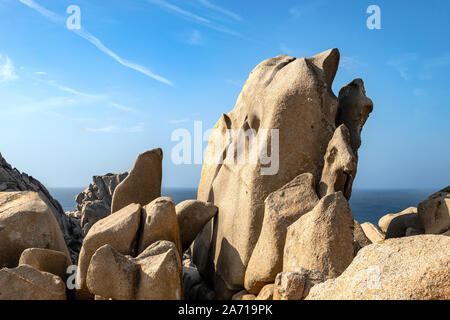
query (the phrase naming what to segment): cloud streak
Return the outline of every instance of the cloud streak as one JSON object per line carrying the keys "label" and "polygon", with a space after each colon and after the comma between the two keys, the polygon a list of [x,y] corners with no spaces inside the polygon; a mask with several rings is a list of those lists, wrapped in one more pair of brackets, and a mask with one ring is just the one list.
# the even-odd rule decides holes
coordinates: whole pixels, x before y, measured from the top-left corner
{"label": "cloud streak", "polygon": [[[134,70],[162,83],[172,86],[175,86],[171,81],[163,77],[152,72],[152,71],[145,67],[136,63],[127,60],[121,57],[113,51],[104,45],[100,40],[85,29],[78,29],[70,30],[89,42],[102,52],[106,54],[112,58],[120,64],[126,67]],[[44,17],[56,23],[60,23],[65,21],[64,17],[60,16],[53,12],[41,6],[32,0],[18,0],[22,3],[41,14]]]}
{"label": "cloud streak", "polygon": [[0,82],[8,82],[13,81],[18,79],[18,77],[16,73],[15,74],[15,69],[13,64],[11,60],[8,56],[2,57],[4,56],[0,55]]}
{"label": "cloud streak", "polygon": [[199,0],[200,3],[205,7],[223,14],[232,18],[238,21],[243,21],[243,18],[237,14],[233,12],[214,4],[207,0]]}

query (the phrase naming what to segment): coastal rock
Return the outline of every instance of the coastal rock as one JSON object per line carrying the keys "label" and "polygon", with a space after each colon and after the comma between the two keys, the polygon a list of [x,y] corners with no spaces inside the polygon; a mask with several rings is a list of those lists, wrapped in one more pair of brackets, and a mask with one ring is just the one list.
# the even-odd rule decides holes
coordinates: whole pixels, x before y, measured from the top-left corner
{"label": "coastal rock", "polygon": [[418,213],[423,223],[425,229],[425,233],[430,234],[438,234],[447,232],[450,228],[450,185],[440,191],[433,194],[426,200],[419,204],[418,209]]}
{"label": "coastal rock", "polygon": [[127,206],[132,203],[136,203],[145,206],[155,199],[161,196],[162,165],[163,155],[162,150],[158,148],[146,152],[139,155],[136,160],[132,169],[129,174],[117,187],[114,192],[112,200],[111,211],[113,213]]}
{"label": "coastal rock", "polygon": [[287,228],[303,215],[313,209],[319,200],[315,191],[315,177],[310,173],[306,173],[298,176],[293,180],[278,190],[270,194],[265,201],[265,208],[264,219],[261,233],[246,270],[245,281],[245,287],[250,293],[257,294],[266,284],[273,283],[277,274],[283,270],[283,254],[286,238]]}
{"label": "coastal rock", "polygon": [[93,201],[89,201],[84,203],[81,210],[81,225],[85,234],[87,234],[92,226],[98,221],[110,215],[111,209],[104,201],[100,200],[95,200]]}
{"label": "coastal rock", "polygon": [[339,102],[336,122],[339,127],[342,123],[349,129],[351,145],[356,158],[358,155],[358,150],[361,145],[361,132],[364,125],[373,109],[373,102],[366,96],[366,92],[364,87],[364,83],[362,79],[356,79],[340,89],[339,96]]}
{"label": "coastal rock", "polygon": [[142,218],[143,226],[139,239],[138,250],[140,252],[144,251],[148,246],[160,240],[165,240],[173,242],[176,246],[179,252],[180,258],[182,255],[182,250],[179,226],[174,203],[172,199],[165,197],[161,197],[154,200],[143,208],[143,214]]}
{"label": "coastal rock", "polygon": [[59,225],[51,209],[40,195],[39,193],[31,191],[23,191],[19,192],[0,192],[0,267],[7,267],[12,268],[17,266],[21,255],[24,250],[30,248],[43,248],[50,249],[62,252],[66,257],[67,261],[70,261],[70,255],[65,242]]}
{"label": "coastal rock", "polygon": [[201,277],[196,267],[190,266],[183,266],[183,282],[184,300],[193,301],[214,300],[215,296],[214,292],[209,288]]}
{"label": "coastal rock", "polygon": [[50,194],[44,185],[34,178],[13,168],[0,154],[0,192],[31,191],[37,192],[50,209],[56,220],[62,232],[65,241],[73,262],[76,263],[84,235],[83,234],[79,221],[65,214],[61,205]]}
{"label": "coastal rock", "polygon": [[19,266],[24,265],[28,265],[40,271],[50,273],[54,275],[58,276],[65,281],[67,277],[67,269],[69,265],[69,261],[67,255],[61,252],[47,249],[37,248],[31,248],[23,251],[20,258],[19,262]]}
{"label": "coastal rock", "polygon": [[354,225],[354,219],[349,204],[341,192],[337,192],[326,196],[320,200],[313,210],[299,218],[295,223],[288,227],[283,262],[283,271],[296,271],[300,268],[317,271],[329,277],[337,277],[346,269],[353,259],[354,255],[354,237],[353,233]]}
{"label": "coastal rock", "polygon": [[326,280],[326,277],[321,273],[317,271],[313,271],[300,268],[294,272],[283,272],[278,274],[276,278],[273,290],[273,300],[302,300],[309,294],[310,290],[313,286]]}
{"label": "coastal rock", "polygon": [[353,181],[356,175],[357,169],[357,158],[354,153],[350,144],[350,133],[346,126],[342,123],[336,130],[328,146],[325,156],[324,166],[318,190],[318,194],[320,198],[339,191],[342,191],[345,197],[349,200],[351,196]]}
{"label": "coastal rock", "polygon": [[[206,225],[194,244],[193,258],[202,276],[214,285],[219,298],[229,299],[244,286],[245,271],[260,234],[264,216],[264,201],[269,194],[277,190],[300,174],[310,172],[319,180],[323,167],[323,159],[329,142],[335,129],[338,100],[331,90],[332,83],[338,67],[339,52],[336,48],[309,58],[298,59],[284,55],[263,61],[252,71],[239,96],[234,110],[222,116],[213,130],[208,146],[198,191],[198,200],[214,203],[219,209],[218,215]],[[235,158],[235,149],[248,154],[250,148],[254,156],[259,152],[273,157],[239,163],[239,154]],[[260,141],[258,151],[240,143],[243,132],[250,134],[254,141]],[[236,133],[229,140],[230,132]],[[265,152],[267,148],[271,148],[273,152]],[[217,161],[218,157],[227,161]]]}
{"label": "coastal rock", "polygon": [[378,243],[367,246],[361,250],[350,265],[340,277],[329,280],[313,287],[306,299],[317,300],[352,300],[356,299],[369,300],[448,300],[450,296],[450,237],[438,235],[417,235],[419,236],[390,239],[386,240],[382,243]]}
{"label": "coastal rock", "polygon": [[252,294],[251,294],[245,290],[242,290],[237,293],[233,295],[231,300],[238,301],[248,301],[255,300],[256,298],[256,296]]}
{"label": "coastal rock", "polygon": [[367,237],[364,232],[364,231],[359,223],[355,220],[354,223],[354,256],[356,256],[356,255],[360,249],[368,245],[372,244],[372,242]]}
{"label": "coastal rock", "polygon": [[368,239],[373,243],[379,242],[385,239],[385,234],[381,230],[371,223],[370,222],[366,222],[360,225]]}
{"label": "coastal rock", "polygon": [[424,234],[425,230],[422,221],[417,213],[411,213],[409,214],[403,214],[396,217],[392,219],[390,223],[386,232],[385,239],[396,238],[407,236],[411,236],[415,235]]}
{"label": "coastal rock", "polygon": [[269,300],[273,300],[274,288],[274,284],[267,284],[269,285],[265,285],[261,290],[255,300],[265,300],[265,301]]}
{"label": "coastal rock", "polygon": [[410,207],[398,213],[394,213],[388,214],[379,219],[378,225],[381,230],[386,233],[389,226],[389,225],[393,219],[399,216],[407,214],[413,214],[413,213],[417,214],[418,211],[416,207]]}
{"label": "coastal rock", "polygon": [[[123,255],[118,251],[109,245],[103,246],[97,250],[93,257],[88,271],[87,282],[88,287],[91,292],[107,299],[120,300],[181,300],[183,291],[182,284],[182,271],[181,262],[177,249],[174,244],[167,241],[160,241],[149,247],[136,258]],[[114,278],[114,282],[109,280]]]}
{"label": "coastal rock", "polygon": [[137,204],[132,204],[101,220],[94,225],[84,240],[80,255],[78,264],[79,268],[78,275],[80,287],[78,294],[80,298],[93,298],[92,294],[87,290],[86,279],[89,265],[92,257],[98,248],[106,244],[113,246],[118,251],[122,254],[126,254],[131,255],[135,253],[138,231],[140,226],[141,216],[141,206]]}
{"label": "coastal rock", "polygon": [[0,300],[66,300],[66,295],[65,284],[58,276],[45,272],[41,272],[28,265],[23,265],[13,269],[4,268],[0,270]]}
{"label": "coastal rock", "polygon": [[175,208],[180,230],[182,246],[182,251],[185,252],[191,245],[204,226],[217,214],[218,208],[211,203],[195,200],[187,200],[178,204]]}

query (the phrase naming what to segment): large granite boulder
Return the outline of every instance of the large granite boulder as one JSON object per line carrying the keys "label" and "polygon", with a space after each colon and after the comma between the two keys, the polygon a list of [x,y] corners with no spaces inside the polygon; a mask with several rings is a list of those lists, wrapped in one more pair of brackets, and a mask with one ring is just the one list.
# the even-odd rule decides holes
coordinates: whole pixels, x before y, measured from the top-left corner
{"label": "large granite boulder", "polygon": [[30,191],[22,191],[20,192],[0,192],[0,267],[7,267],[12,268],[17,266],[21,255],[23,251],[29,248],[41,248],[50,249],[62,252],[65,256],[68,262],[70,262],[70,255],[68,250],[60,227],[51,209],[38,192]]}
{"label": "large granite boulder", "polygon": [[24,265],[11,269],[6,268],[0,269],[0,300],[66,300],[66,290],[64,282],[58,276],[45,272],[39,271],[28,265]]}
{"label": "large granite boulder", "polygon": [[289,227],[287,233],[283,261],[283,271],[296,271],[300,268],[317,271],[328,277],[337,277],[346,269],[353,259],[354,255],[354,219],[349,205],[342,192],[338,192],[326,196],[320,200],[313,210],[299,218],[296,222]]}
{"label": "large granite boulder", "polygon": [[245,281],[245,286],[246,290],[255,295],[267,284],[273,283],[277,274],[283,270],[283,254],[286,238],[287,228],[304,214],[312,210],[319,201],[316,191],[315,179],[313,175],[308,172],[297,177],[286,185],[270,194],[265,201],[265,210],[263,224],[261,233],[246,270]]}
{"label": "large granite boulder", "polygon": [[423,223],[425,229],[425,233],[430,234],[437,234],[444,233],[450,230],[450,185],[440,191],[433,194],[426,200],[419,204],[418,209],[418,213]]}
{"label": "large granite boulder", "polygon": [[23,251],[20,258],[19,262],[19,266],[23,265],[27,265],[31,266],[37,270],[49,273],[58,276],[65,281],[68,275],[67,270],[70,261],[65,253],[58,251],[40,248],[31,248]]}
{"label": "large granite boulder", "polygon": [[73,263],[76,263],[84,236],[79,221],[65,214],[62,207],[57,200],[52,197],[46,187],[36,179],[12,167],[0,154],[0,192],[29,191],[37,192],[50,209],[56,220],[61,230],[68,249],[71,255]]}
{"label": "large granite boulder", "polygon": [[155,199],[161,196],[162,165],[163,155],[162,150],[158,148],[143,153],[138,156],[131,171],[127,177],[118,185],[113,194],[111,209],[113,213],[133,203],[136,203],[145,206]]}
{"label": "large granite boulder", "polygon": [[387,299],[392,300],[450,300],[450,238],[442,235],[419,235],[417,236],[391,239],[364,247],[358,254],[348,268],[339,277],[314,286],[307,298],[313,300],[352,300],[356,299],[369,300]]}

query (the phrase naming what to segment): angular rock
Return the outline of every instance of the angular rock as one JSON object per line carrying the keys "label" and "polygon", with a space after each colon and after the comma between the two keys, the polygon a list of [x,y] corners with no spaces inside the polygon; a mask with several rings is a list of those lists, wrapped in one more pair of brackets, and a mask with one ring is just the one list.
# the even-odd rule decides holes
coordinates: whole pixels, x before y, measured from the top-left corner
{"label": "angular rock", "polygon": [[416,213],[416,215],[418,211],[416,207],[410,207],[398,213],[396,213],[388,214],[379,219],[378,225],[381,230],[386,233],[390,223],[395,218],[402,215]]}
{"label": "angular rock", "polygon": [[367,237],[364,232],[364,231],[359,223],[355,220],[354,223],[354,256],[356,256],[356,255],[360,249],[368,245],[372,244],[372,243]]}
{"label": "angular rock", "polygon": [[[310,58],[297,59],[283,55],[262,62],[252,71],[238,98],[235,108],[219,120],[214,129],[209,142],[198,191],[198,200],[214,203],[219,209],[219,213],[211,222],[207,224],[195,242],[193,256],[201,274],[211,283],[215,283],[215,290],[219,297],[228,299],[243,287],[245,272],[252,253],[258,240],[264,217],[264,201],[269,194],[277,190],[300,174],[308,172],[312,173],[318,182],[323,166],[323,159],[328,143],[334,133],[338,101],[331,89],[339,60],[339,50],[332,49]],[[258,162],[246,161],[239,163],[231,150],[238,150],[241,135],[237,134],[233,136],[227,145],[220,145],[229,136],[230,130],[251,133],[255,140],[272,149],[272,159],[264,159]],[[227,160],[225,163],[218,163],[213,160],[218,155]],[[247,155],[250,147],[245,143],[245,151]],[[279,150],[275,141],[278,136]]]}
{"label": "angular rock", "polygon": [[299,268],[318,271],[326,276],[333,277],[339,276],[347,267],[353,259],[354,249],[353,243],[354,239],[353,231],[354,227],[354,219],[347,201],[341,191],[324,197],[320,201],[313,210],[299,218],[295,223],[288,227],[283,262],[283,271],[295,271]]}
{"label": "angular rock", "polygon": [[430,234],[438,234],[447,232],[450,228],[450,186],[449,186],[432,195],[426,200],[419,204],[418,209],[418,213],[422,221],[425,228],[425,233]]}
{"label": "angular rock", "polygon": [[39,271],[28,265],[23,265],[13,269],[4,268],[0,270],[0,300],[66,300],[66,295],[65,284],[58,276],[45,272]]}
{"label": "angular rock", "polygon": [[66,280],[68,275],[67,270],[70,261],[67,256],[67,255],[61,252],[47,249],[35,248],[31,248],[23,251],[20,258],[19,262],[19,266],[24,265],[28,265],[40,271],[50,273],[54,275],[59,276],[62,280]]}
{"label": "angular rock", "polygon": [[392,219],[386,232],[385,239],[396,238],[415,235],[424,234],[425,230],[422,221],[417,213],[412,213],[408,214],[403,214],[396,217]]}
{"label": "angular rock", "polygon": [[176,213],[180,229],[183,252],[187,250],[191,245],[204,226],[217,214],[218,208],[211,203],[206,203],[202,201],[194,200],[187,200],[176,205]]}
{"label": "angular rock", "polygon": [[161,196],[162,165],[163,155],[162,150],[158,148],[146,152],[139,155],[136,160],[132,169],[129,174],[117,187],[114,192],[112,200],[111,211],[113,213],[127,206],[132,203],[136,203],[142,206],[146,205],[155,199]]}
{"label": "angular rock", "polygon": [[84,236],[78,220],[68,216],[64,212],[62,207],[57,200],[52,197],[46,187],[36,179],[30,176],[25,173],[21,173],[10,165],[0,154],[0,191],[10,192],[21,191],[33,191],[38,192],[43,201],[47,204],[58,223],[71,256],[74,263],[78,260],[78,254],[80,250],[82,242]]}
{"label": "angular rock", "polygon": [[364,87],[364,83],[362,79],[355,79],[340,90],[339,95],[339,102],[336,123],[339,127],[342,123],[349,129],[351,144],[354,154],[358,157],[358,150],[361,144],[361,132],[364,125],[373,109],[373,102],[366,96],[366,92]]}
{"label": "angular rock", "polygon": [[274,288],[274,284],[267,284],[269,285],[265,285],[261,290],[255,300],[273,300]]}
{"label": "angular rock", "polygon": [[342,191],[345,197],[349,200],[351,196],[353,183],[357,170],[357,158],[352,149],[350,142],[350,133],[346,126],[342,123],[336,130],[333,137],[329,143],[325,157],[324,166],[318,189],[318,194],[320,198],[339,191]]}
{"label": "angular rock", "polygon": [[244,283],[246,290],[253,294],[258,294],[265,285],[274,282],[277,274],[283,270],[283,254],[286,238],[287,228],[304,214],[312,210],[319,201],[315,189],[315,177],[310,173],[306,173],[298,176],[293,180],[278,190],[270,194],[265,201],[265,209],[263,225],[261,233],[246,270],[245,281]]}
{"label": "angular rock", "polygon": [[294,272],[283,272],[278,274],[276,278],[273,290],[273,300],[302,300],[309,294],[310,290],[313,286],[326,280],[325,276],[319,272],[300,268]]}
{"label": "angular rock", "polygon": [[93,295],[87,290],[86,281],[86,277],[91,259],[97,249],[107,244],[111,245],[122,254],[127,255],[131,255],[135,253],[138,231],[140,226],[141,216],[141,206],[138,204],[132,204],[101,220],[93,226],[84,240],[78,264],[79,268],[78,274],[80,287],[78,294],[80,298],[93,298]]}
{"label": "angular rock", "polygon": [[70,255],[65,242],[63,235],[56,219],[51,209],[42,198],[39,193],[31,191],[25,191],[21,192],[0,192],[0,267],[16,267],[23,251],[29,248],[43,248],[50,249],[62,252],[66,257],[67,261],[70,261]]}
{"label": "angular rock", "polygon": [[438,235],[419,235],[412,237],[389,239],[379,244],[373,244],[362,249],[351,264],[339,278],[329,280],[312,288],[307,298],[313,300],[351,300],[355,299],[374,300],[448,300],[450,296],[450,237]]}
{"label": "angular rock", "polygon": [[256,299],[256,296],[247,292],[246,290],[243,290],[233,295],[231,300],[239,301],[254,300]]}
{"label": "angular rock", "polygon": [[179,251],[180,258],[182,255],[182,250],[179,226],[174,203],[172,199],[165,197],[161,197],[154,200],[143,208],[143,219],[142,217],[143,227],[142,232],[139,239],[138,250],[140,252],[144,251],[147,247],[156,242],[161,240],[165,240],[173,242]]}
{"label": "angular rock", "polygon": [[83,229],[84,234],[87,234],[92,226],[98,221],[110,215],[111,209],[104,201],[100,200],[96,200],[90,201],[84,203],[81,209],[81,225]]}
{"label": "angular rock", "polygon": [[384,240],[385,238],[385,234],[381,230],[371,223],[370,222],[366,222],[360,225],[368,239],[373,243],[379,242]]}
{"label": "angular rock", "polygon": [[[182,271],[181,262],[177,249],[174,244],[167,241],[159,241],[146,249],[142,254],[135,258],[123,255],[119,252],[109,245],[103,246],[97,250],[93,257],[88,271],[87,282],[88,287],[91,292],[106,299],[121,300],[181,300],[183,291],[182,284]],[[108,281],[108,279],[114,279],[114,281]]]}

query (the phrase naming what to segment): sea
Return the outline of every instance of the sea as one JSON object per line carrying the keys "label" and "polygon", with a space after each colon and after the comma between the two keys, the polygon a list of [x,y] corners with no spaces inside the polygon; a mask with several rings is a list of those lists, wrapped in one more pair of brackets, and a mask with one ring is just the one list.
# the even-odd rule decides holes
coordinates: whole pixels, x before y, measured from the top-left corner
{"label": "sea", "polygon": [[[361,223],[366,222],[370,222],[376,225],[381,217],[389,213],[397,213],[411,206],[417,207],[419,203],[426,199],[432,194],[439,190],[407,190],[403,189],[395,190],[382,189],[372,190],[367,189],[361,190],[353,190],[350,204],[352,212],[356,220]],[[84,190],[84,188],[50,188],[49,190],[53,197],[59,201],[65,211],[75,211],[76,203],[74,199],[76,195]],[[162,195],[172,198],[176,204],[185,200],[192,199],[196,199],[197,190],[193,188],[162,188]]]}

